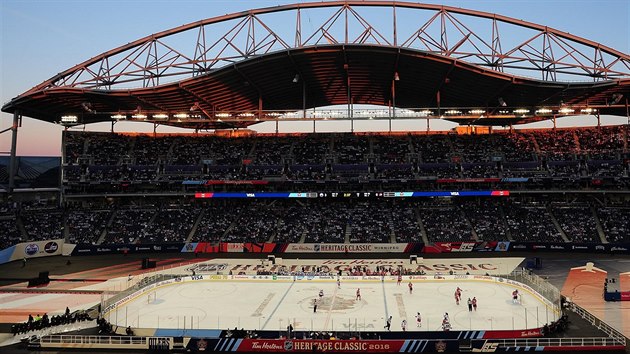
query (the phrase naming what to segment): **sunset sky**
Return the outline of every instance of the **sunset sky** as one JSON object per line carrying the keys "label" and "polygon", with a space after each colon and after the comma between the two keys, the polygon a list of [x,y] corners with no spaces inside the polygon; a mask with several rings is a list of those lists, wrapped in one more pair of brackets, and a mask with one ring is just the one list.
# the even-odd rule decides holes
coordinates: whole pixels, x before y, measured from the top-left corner
{"label": "sunset sky", "polygon": [[[100,1],[76,0],[1,0],[0,8],[0,97],[3,104],[32,87],[60,72],[101,53],[153,33],[203,19],[249,9],[292,3],[296,1],[221,0],[181,0],[177,1],[107,0]],[[428,3],[435,3],[495,13],[549,26],[605,45],[626,53],[630,53],[630,0],[584,0],[578,1],[562,0],[483,0],[469,1],[424,1]],[[60,156],[60,137],[61,127],[41,122],[25,117],[18,138],[18,155],[51,156]],[[138,123],[117,126],[117,131],[151,131],[153,125]],[[11,134],[5,133],[0,135],[0,152],[6,153],[10,148]],[[3,112],[0,116],[0,131],[11,125],[12,116]],[[88,126],[88,130],[109,130],[109,124]],[[334,130],[338,128],[332,125],[323,129]],[[268,131],[270,127],[261,126],[259,130]],[[625,123],[625,117],[613,122]],[[160,128],[159,132],[168,132],[168,128]],[[505,37],[510,33],[500,33]],[[581,121],[594,121],[590,118]]]}

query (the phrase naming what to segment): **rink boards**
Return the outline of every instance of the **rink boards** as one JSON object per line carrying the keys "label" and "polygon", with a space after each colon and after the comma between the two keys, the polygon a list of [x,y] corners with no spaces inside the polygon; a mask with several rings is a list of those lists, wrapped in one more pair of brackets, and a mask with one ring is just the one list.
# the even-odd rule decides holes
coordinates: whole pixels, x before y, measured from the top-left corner
{"label": "rink boards", "polygon": [[[228,275],[201,274],[161,281],[134,292],[104,308],[103,313],[111,322],[124,327],[166,329],[215,329],[239,327],[264,330],[280,330],[289,323],[293,323],[296,330],[354,330],[361,331],[378,330],[387,316],[394,316],[393,331],[400,331],[398,324],[403,319],[407,320],[411,331],[439,330],[442,313],[450,311],[454,324],[453,329],[500,330],[536,329],[560,316],[557,306],[527,285],[510,279],[483,275],[423,275],[403,276],[402,285],[397,286],[397,276],[339,276],[341,287],[337,288],[337,276]],[[466,312],[466,298],[476,294],[485,303],[479,313]],[[326,294],[317,314],[312,313],[311,300],[317,298],[318,289],[325,289]],[[461,305],[455,306],[450,295],[451,290],[459,286],[465,289]],[[525,303],[515,305],[504,302],[514,289],[518,289]],[[424,328],[414,328],[416,309],[423,312]],[[361,288],[363,299],[357,302],[354,298],[356,288]],[[410,295],[407,285],[412,282],[416,293]],[[148,298],[157,298],[156,302],[149,302]],[[149,297],[149,293],[157,295]]]}

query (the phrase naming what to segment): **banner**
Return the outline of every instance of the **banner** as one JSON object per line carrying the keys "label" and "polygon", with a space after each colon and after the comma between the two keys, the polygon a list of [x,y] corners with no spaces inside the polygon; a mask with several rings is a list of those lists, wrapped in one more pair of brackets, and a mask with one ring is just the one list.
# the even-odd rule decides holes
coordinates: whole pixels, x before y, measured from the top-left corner
{"label": "banner", "polygon": [[510,242],[509,247],[509,251],[519,251],[534,252],[538,251],[551,252],[573,252],[596,253],[618,253],[627,254],[630,250],[630,244],[626,243],[618,244],[584,243],[545,242],[544,242]]}
{"label": "banner", "polygon": [[185,349],[191,352],[290,352],[306,353],[321,352],[346,353],[389,353],[408,352],[419,353],[442,352],[459,352],[459,342],[455,340],[375,340],[345,340],[331,339],[327,340],[305,339],[246,339],[226,338],[216,339],[192,338]]}
{"label": "banner", "polygon": [[161,244],[130,244],[102,245],[80,244],[76,245],[72,251],[71,256],[82,255],[90,255],[105,254],[120,253],[124,254],[131,253],[157,253],[176,252],[180,252],[185,245],[181,243],[165,243]]}
{"label": "banner", "polygon": [[60,255],[62,252],[62,248],[65,241],[64,239],[57,239],[55,240],[51,240],[37,241],[24,243],[20,243],[16,245],[11,260],[26,258],[31,258],[51,256]]}
{"label": "banner", "polygon": [[431,246],[425,247],[424,252],[427,253],[444,253],[467,252],[485,252],[498,250],[503,251],[507,251],[507,247],[509,247],[509,243],[502,242],[501,245],[498,241],[478,242],[472,241],[470,242],[436,242]]}
{"label": "banner", "polygon": [[286,246],[284,252],[289,253],[401,253],[406,252],[410,244],[406,243],[354,243],[350,244],[342,243],[313,243],[309,244],[299,243],[291,243]]}

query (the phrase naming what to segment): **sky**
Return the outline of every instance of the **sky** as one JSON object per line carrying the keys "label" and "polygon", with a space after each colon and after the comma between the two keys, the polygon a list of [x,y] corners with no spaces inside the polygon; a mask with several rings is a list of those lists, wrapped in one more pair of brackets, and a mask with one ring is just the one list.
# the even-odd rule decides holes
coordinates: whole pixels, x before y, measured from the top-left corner
{"label": "sky", "polygon": [[[0,0],[0,99],[3,104],[56,74],[101,53],[148,35],[188,23],[229,13],[296,2],[276,0],[181,0],[175,1],[121,0]],[[630,53],[630,0],[502,0],[450,1],[445,0],[425,2],[495,13],[555,28],[605,45],[625,53]],[[18,136],[18,156],[60,156],[61,127],[24,117]],[[116,131],[152,131],[153,125],[127,122],[116,125]],[[349,123],[322,122],[317,131],[349,130]],[[357,130],[387,130],[387,121],[355,124]],[[11,134],[0,134],[0,154],[10,151]],[[308,131],[313,128],[311,122],[304,125],[280,126],[283,131]],[[12,126],[12,115],[0,113],[0,131]],[[418,123],[394,123],[394,130],[423,129]],[[273,124],[266,123],[253,128],[263,132],[273,132]],[[87,125],[87,130],[109,130],[109,124]],[[607,122],[619,124],[627,122],[625,118],[608,118]],[[575,124],[576,120],[559,119],[559,126]],[[580,124],[593,124],[594,117],[579,119]],[[450,129],[451,125],[432,125],[432,129]],[[161,126],[157,132],[168,132],[174,130]],[[377,19],[379,14],[374,12],[373,18]],[[503,31],[502,36],[510,35]]]}

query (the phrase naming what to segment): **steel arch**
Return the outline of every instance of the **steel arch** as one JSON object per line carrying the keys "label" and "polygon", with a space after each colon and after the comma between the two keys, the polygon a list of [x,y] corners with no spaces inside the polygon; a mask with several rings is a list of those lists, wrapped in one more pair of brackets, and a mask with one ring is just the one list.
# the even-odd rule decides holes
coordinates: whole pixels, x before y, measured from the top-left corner
{"label": "steel arch", "polygon": [[[106,91],[139,87],[148,88],[205,74],[240,61],[266,55],[275,52],[312,47],[347,45],[371,45],[423,51],[456,59],[511,75],[533,77],[539,80],[554,82],[582,81],[595,82],[630,78],[630,56],[614,49],[574,35],[541,25],[495,14],[446,6],[393,1],[361,1],[353,0],[294,4],[250,10],[211,18],[156,33],[103,53],[71,68],[34,87],[18,97],[59,88],[74,88]],[[429,12],[426,20],[405,29],[415,29],[403,37],[397,13],[404,10]],[[370,21],[361,11],[374,8],[384,8],[391,12],[391,29]],[[310,32],[301,24],[309,12],[321,9],[328,9],[332,14],[323,17]],[[509,45],[500,33],[505,26],[513,26],[527,33],[519,43]],[[295,22],[295,29],[285,34],[278,27],[286,27],[287,22],[275,23],[264,17],[278,12]],[[169,43],[169,39],[185,32],[197,39],[180,47],[177,42]],[[481,19],[492,29],[486,33],[473,30],[470,21]],[[213,31],[213,26],[225,25],[224,31]]]}

